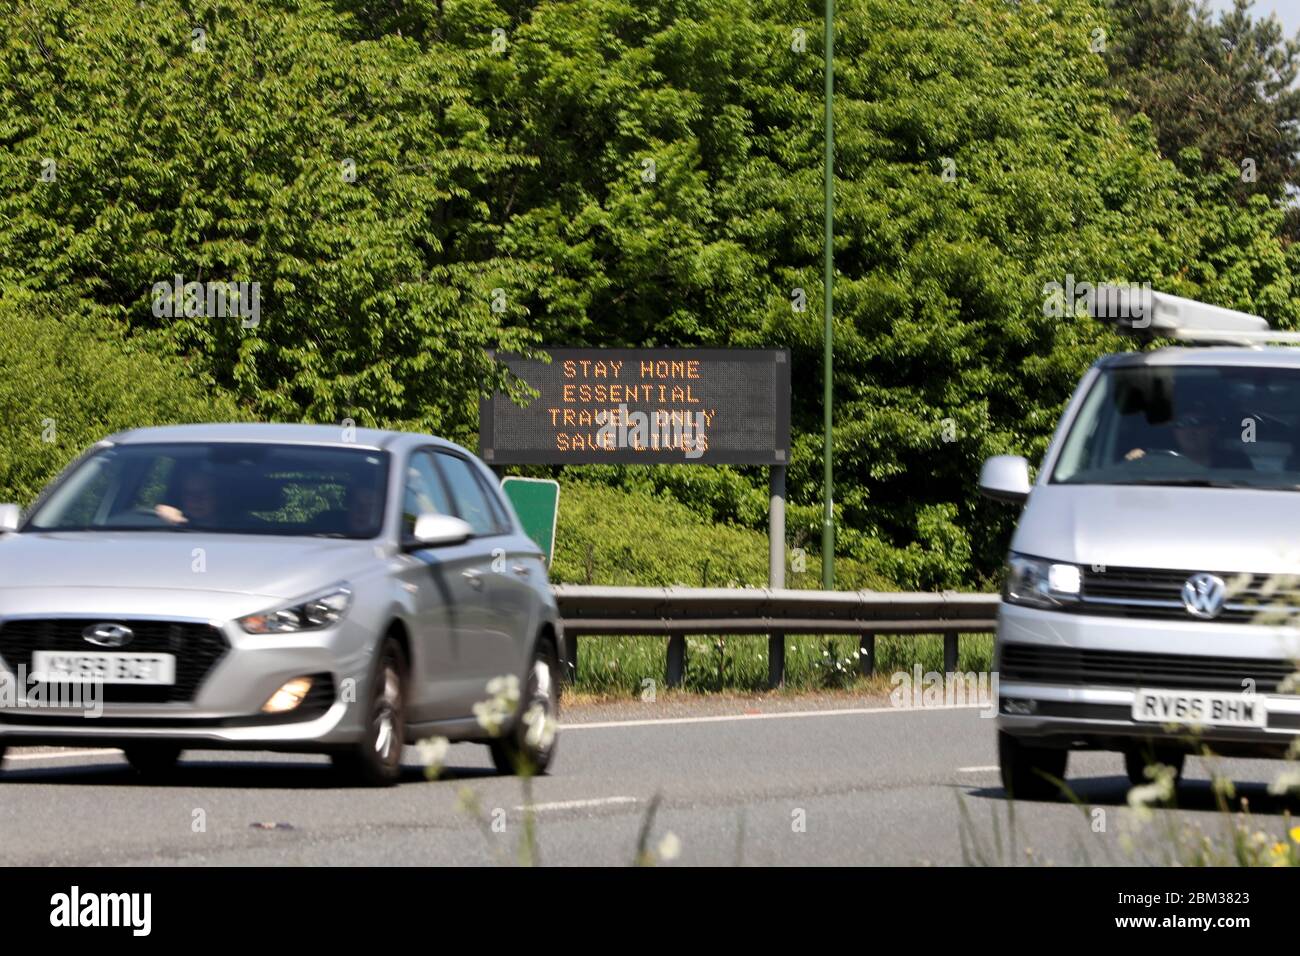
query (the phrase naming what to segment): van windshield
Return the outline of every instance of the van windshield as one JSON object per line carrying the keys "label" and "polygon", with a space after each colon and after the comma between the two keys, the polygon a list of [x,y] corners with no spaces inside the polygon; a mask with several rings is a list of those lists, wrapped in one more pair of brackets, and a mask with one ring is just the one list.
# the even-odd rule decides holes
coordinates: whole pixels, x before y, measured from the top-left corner
{"label": "van windshield", "polygon": [[1141,484],[1300,490],[1300,369],[1247,366],[1133,366],[1103,370],[1088,393],[1064,443],[1052,477],[1053,483],[1122,485]]}

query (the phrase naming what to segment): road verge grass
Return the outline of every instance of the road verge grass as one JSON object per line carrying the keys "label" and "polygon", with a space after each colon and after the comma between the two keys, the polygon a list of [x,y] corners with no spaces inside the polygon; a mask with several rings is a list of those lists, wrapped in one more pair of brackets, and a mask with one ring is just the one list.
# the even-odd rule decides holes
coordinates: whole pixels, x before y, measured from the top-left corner
{"label": "road verge grass", "polygon": [[[872,694],[889,693],[891,676],[902,671],[910,675],[918,664],[924,673],[943,671],[943,638],[937,635],[877,636],[875,676],[868,678],[860,674],[858,664],[859,639],[853,635],[830,636],[800,635],[786,637],[786,683],[779,693],[796,694],[835,690],[859,691]],[[634,698],[664,690],[667,638],[651,636],[583,636],[579,638],[579,664],[575,692],[594,698]],[[763,635],[722,636],[690,635],[687,639],[687,663],[683,691],[700,693],[767,692],[767,637]],[[960,637],[958,671],[984,673],[991,669],[993,635],[975,634]]]}

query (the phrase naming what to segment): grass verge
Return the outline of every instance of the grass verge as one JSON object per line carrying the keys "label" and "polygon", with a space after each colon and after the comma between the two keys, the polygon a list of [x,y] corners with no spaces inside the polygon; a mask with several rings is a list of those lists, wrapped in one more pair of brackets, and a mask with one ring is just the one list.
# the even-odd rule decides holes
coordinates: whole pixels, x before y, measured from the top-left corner
{"label": "grass verge", "polygon": [[[879,636],[876,640],[876,673],[871,679],[861,676],[858,665],[858,640],[856,636],[797,636],[786,638],[786,694],[839,690],[855,690],[872,693],[888,692],[890,674],[911,671],[918,663],[924,672],[943,670],[943,641],[941,635]],[[579,638],[579,662],[576,693],[596,699],[640,697],[649,687],[664,687],[667,639],[653,636],[623,637],[583,636]],[[765,691],[767,687],[767,636],[717,636],[693,635],[687,637],[687,664],[683,690],[708,693]],[[958,669],[963,672],[986,672],[991,668],[992,634],[962,635],[959,646]]]}

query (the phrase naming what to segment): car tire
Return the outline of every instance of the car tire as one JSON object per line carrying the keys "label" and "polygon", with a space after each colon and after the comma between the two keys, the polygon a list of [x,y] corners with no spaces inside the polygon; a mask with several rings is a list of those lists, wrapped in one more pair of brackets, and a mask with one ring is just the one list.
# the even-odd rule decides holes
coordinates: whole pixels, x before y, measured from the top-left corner
{"label": "car tire", "polygon": [[[558,723],[560,708],[560,667],[554,643],[547,638],[539,643],[529,670],[524,691],[521,695],[519,710],[509,729],[500,737],[489,742],[494,767],[502,774],[516,774],[541,775],[547,772],[553,760],[557,737],[553,726]],[[536,718],[528,719],[528,713],[540,707],[540,718],[550,725],[541,730],[535,727]]]}
{"label": "car tire", "polygon": [[408,679],[407,660],[399,643],[394,638],[387,638],[380,647],[379,663],[366,706],[366,725],[361,739],[352,748],[331,754],[334,766],[346,779],[366,786],[381,787],[394,785],[400,778],[402,770],[401,759],[405,738],[405,698]]}
{"label": "car tire", "polygon": [[1181,780],[1186,757],[1184,752],[1166,748],[1137,745],[1124,752],[1125,770],[1131,785],[1136,786],[1152,782],[1145,774],[1146,767],[1151,764],[1163,764],[1173,768],[1175,785]]}
{"label": "car tire", "polygon": [[129,764],[138,774],[148,777],[160,777],[174,769],[180,757],[182,750],[180,746],[166,743],[143,743],[123,747],[123,752]]}
{"label": "car tire", "polygon": [[1054,780],[1064,780],[1070,750],[1063,748],[1035,747],[1005,732],[998,732],[999,768],[1004,789],[1011,799],[1045,800],[1057,797],[1061,794],[1061,788]]}

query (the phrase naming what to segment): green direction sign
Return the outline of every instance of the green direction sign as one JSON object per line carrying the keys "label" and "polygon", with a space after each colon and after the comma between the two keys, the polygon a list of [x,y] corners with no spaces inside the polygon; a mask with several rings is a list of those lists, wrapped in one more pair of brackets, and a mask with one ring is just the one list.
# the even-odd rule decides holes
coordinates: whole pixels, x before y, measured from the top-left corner
{"label": "green direction sign", "polygon": [[558,511],[559,483],[553,480],[508,476],[501,480],[502,489],[511,502],[523,526],[524,532],[545,552],[548,568],[552,562]]}

